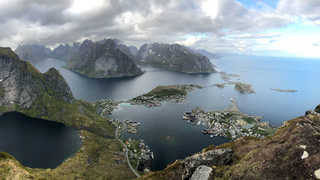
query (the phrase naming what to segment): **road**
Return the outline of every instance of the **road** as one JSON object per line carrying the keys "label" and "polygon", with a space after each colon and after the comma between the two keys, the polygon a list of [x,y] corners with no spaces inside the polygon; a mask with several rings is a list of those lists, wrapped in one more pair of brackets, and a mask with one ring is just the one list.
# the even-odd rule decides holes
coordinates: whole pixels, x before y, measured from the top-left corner
{"label": "road", "polygon": [[128,165],[132,172],[138,177],[140,177],[140,174],[136,171],[137,170],[133,168],[131,164],[129,159],[128,154],[129,151],[127,147],[121,140],[118,135],[118,128],[119,130],[118,126],[115,131],[115,136],[118,141],[124,146],[126,152],[124,153],[126,153],[126,157]]}

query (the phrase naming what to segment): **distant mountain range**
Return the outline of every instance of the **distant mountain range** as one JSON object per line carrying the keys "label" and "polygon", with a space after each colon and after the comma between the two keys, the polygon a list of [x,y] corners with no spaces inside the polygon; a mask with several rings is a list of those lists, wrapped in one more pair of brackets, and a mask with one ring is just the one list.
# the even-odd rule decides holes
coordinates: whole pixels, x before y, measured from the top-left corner
{"label": "distant mountain range", "polygon": [[139,49],[134,46],[128,46],[116,39],[107,39],[95,42],[90,40],[86,40],[82,43],[73,43],[72,45],[62,44],[52,50],[51,49],[41,45],[19,45],[15,51],[21,59],[23,59],[32,63],[36,63],[47,58],[56,58],[67,62],[67,67],[71,70],[92,78],[102,78],[125,77],[136,76],[142,74],[142,70],[138,66],[150,65],[156,67],[166,69],[166,70],[192,74],[199,73],[211,73],[216,72],[214,66],[210,61],[209,58],[217,58],[217,55],[202,49],[195,50],[178,44],[163,44],[157,43],[149,44],[145,44]]}
{"label": "distant mountain range", "polygon": [[210,73],[215,72],[214,66],[212,65],[210,61],[207,57],[197,53],[195,53],[187,47],[177,44],[166,44],[155,43],[151,44],[145,44],[140,48],[136,57],[136,61],[141,64],[147,64],[162,68],[173,71],[181,72],[186,73]]}
{"label": "distant mountain range", "polygon": [[51,49],[46,47],[47,46],[30,44],[23,45],[19,45],[15,51],[20,58],[24,60],[28,61],[32,63],[36,63],[44,59],[50,58],[54,58],[62,60],[67,61],[71,58],[71,56],[77,52],[78,52],[80,45],[80,43],[73,43],[72,45],[64,44],[59,45],[59,46],[52,50]]}

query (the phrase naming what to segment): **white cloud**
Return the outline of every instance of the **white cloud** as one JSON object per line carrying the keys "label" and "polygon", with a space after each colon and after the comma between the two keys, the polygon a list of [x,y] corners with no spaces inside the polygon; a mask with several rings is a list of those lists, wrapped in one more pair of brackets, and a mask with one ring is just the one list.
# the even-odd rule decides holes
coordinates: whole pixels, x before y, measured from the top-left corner
{"label": "white cloud", "polygon": [[209,16],[213,19],[215,19],[217,16],[219,12],[219,1],[213,0],[203,0],[201,6],[202,10],[206,13],[205,14]]}
{"label": "white cloud", "polygon": [[71,7],[68,8],[67,11],[73,14],[80,14],[85,13],[96,10],[105,6],[108,4],[108,1],[104,0],[73,0]]}
{"label": "white cloud", "polygon": [[[46,0],[37,1],[21,0],[4,1],[0,0],[0,27],[5,30],[0,35],[0,45],[16,47],[20,42],[29,43],[34,43],[54,46],[58,43],[66,43],[90,38],[96,40],[110,37],[120,39],[124,42],[138,46],[146,42],[178,43],[197,48],[205,48],[213,51],[250,53],[266,50],[281,50],[296,54],[315,54],[316,46],[311,46],[315,42],[310,38],[302,35],[295,39],[293,34],[285,36],[280,32],[282,28],[290,24],[299,22],[304,23],[320,24],[319,11],[320,13],[320,0],[280,0],[276,8],[271,7],[257,0],[257,8],[249,8],[236,0],[151,0],[147,1],[135,0]],[[303,44],[310,49],[301,50],[290,43],[284,37],[295,40],[304,41]]]}
{"label": "white cloud", "polygon": [[178,41],[174,42],[185,46],[191,46],[195,44],[197,42],[203,39],[204,38],[206,37],[199,35],[198,36],[194,35],[189,35],[185,38],[186,39],[182,41]]}

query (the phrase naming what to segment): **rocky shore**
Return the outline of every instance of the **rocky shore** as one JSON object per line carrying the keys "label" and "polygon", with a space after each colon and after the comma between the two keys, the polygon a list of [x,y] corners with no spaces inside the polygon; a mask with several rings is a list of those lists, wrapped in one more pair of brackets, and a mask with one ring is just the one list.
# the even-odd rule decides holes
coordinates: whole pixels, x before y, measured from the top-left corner
{"label": "rocky shore", "polygon": [[[239,80],[240,75],[234,74],[229,74],[225,72],[221,72],[219,73],[221,78],[224,82],[220,83],[213,84],[213,86],[217,87],[222,89],[223,88],[228,85],[233,85],[236,91],[237,91],[242,94],[251,94],[255,93],[254,89],[253,89],[252,85],[246,83],[240,82],[240,78]],[[232,78],[239,78],[236,81],[232,80]]]}
{"label": "rocky shore", "polygon": [[216,136],[220,136],[227,137],[232,139],[236,139],[240,137],[252,136],[254,137],[261,138],[271,134],[273,132],[273,128],[266,122],[261,122],[262,117],[258,116],[251,116],[240,112],[238,108],[234,99],[231,100],[232,103],[230,107],[225,110],[219,111],[206,112],[200,108],[196,108],[191,111],[193,112],[186,112],[183,117],[183,119],[193,124],[198,125],[202,125],[206,127],[206,129],[203,129],[202,132],[204,134],[212,136],[210,137]]}

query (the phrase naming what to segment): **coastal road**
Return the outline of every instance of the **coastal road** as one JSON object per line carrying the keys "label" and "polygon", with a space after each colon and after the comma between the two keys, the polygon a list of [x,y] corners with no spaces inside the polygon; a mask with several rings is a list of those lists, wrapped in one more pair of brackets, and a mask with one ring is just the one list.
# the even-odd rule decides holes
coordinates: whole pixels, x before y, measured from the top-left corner
{"label": "coastal road", "polygon": [[118,126],[115,131],[115,136],[118,141],[124,146],[126,152],[124,153],[126,153],[126,157],[128,165],[132,172],[138,177],[140,177],[140,175],[132,166],[129,159],[128,154],[129,151],[126,145],[124,145],[126,144],[122,142],[118,135],[118,128],[119,130]]}

